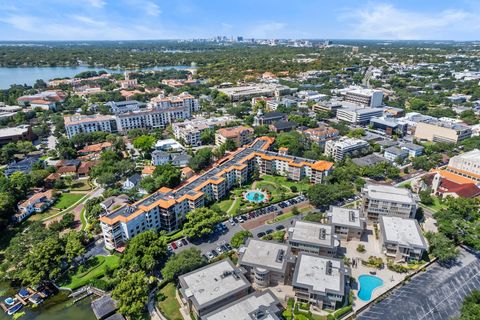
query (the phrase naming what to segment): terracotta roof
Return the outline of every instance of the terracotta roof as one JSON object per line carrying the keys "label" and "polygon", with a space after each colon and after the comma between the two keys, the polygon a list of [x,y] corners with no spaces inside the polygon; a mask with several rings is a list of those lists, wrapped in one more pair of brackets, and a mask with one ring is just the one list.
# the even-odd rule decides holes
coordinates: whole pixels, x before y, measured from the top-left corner
{"label": "terracotta roof", "polygon": [[477,196],[480,195],[480,188],[479,188],[473,183],[459,184],[455,182],[451,181],[447,179],[442,179],[440,186],[442,193],[448,192],[449,193],[454,193],[463,198],[472,198]]}
{"label": "terracotta roof", "polygon": [[77,167],[73,166],[63,166],[59,168],[58,167],[57,173],[76,173],[77,171]]}
{"label": "terracotta roof", "polygon": [[110,142],[104,142],[102,143],[95,144],[87,146],[77,152],[81,153],[88,153],[99,152],[103,150],[112,146],[112,143]]}
{"label": "terracotta roof", "polygon": [[51,200],[53,197],[53,189],[52,191],[51,189],[44,192],[38,193],[35,194],[20,204],[19,203],[19,207],[26,207],[31,204],[33,204],[39,200],[44,197],[48,200]]}
{"label": "terracotta roof", "polygon": [[249,133],[249,134],[253,134],[254,130],[251,128],[243,126],[235,126],[237,127],[222,128],[217,130],[217,134],[221,135],[227,138],[234,138],[240,135],[245,131]]}
{"label": "terracotta roof", "polygon": [[431,170],[434,172],[438,172],[442,178],[445,178],[451,181],[462,184],[469,183],[474,183],[474,181],[468,178],[460,176],[452,172],[447,171],[445,170],[440,169],[436,170]]}
{"label": "terracotta roof", "polygon": [[154,166],[145,166],[142,170],[142,174],[146,175],[150,175],[153,174],[154,171],[156,167]]}
{"label": "terracotta roof", "polygon": [[47,176],[44,180],[45,181],[55,181],[61,178],[61,175],[58,173],[51,173],[51,174]]}

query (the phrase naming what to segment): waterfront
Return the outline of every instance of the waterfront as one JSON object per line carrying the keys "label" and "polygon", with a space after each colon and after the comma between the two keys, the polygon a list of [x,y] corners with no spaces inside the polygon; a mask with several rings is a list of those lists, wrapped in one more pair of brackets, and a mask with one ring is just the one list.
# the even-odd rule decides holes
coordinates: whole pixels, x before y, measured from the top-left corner
{"label": "waterfront", "polygon": [[[24,85],[22,84],[33,85],[37,79],[42,79],[45,81],[56,78],[74,77],[77,74],[86,71],[97,71],[104,70],[110,73],[120,73],[126,71],[123,69],[113,69],[96,67],[80,66],[76,66],[72,67],[16,67],[12,68],[6,67],[0,67],[0,89],[7,89],[13,84],[17,84]],[[180,70],[194,68],[189,66],[164,66],[162,67],[156,67],[141,69],[142,70],[149,70],[158,71],[168,69],[176,69]]]}
{"label": "waterfront", "polygon": [[[94,320],[96,319],[90,306],[91,298],[86,298],[72,305],[72,299],[68,298],[68,292],[64,291],[60,291],[59,293],[47,299],[41,304],[38,306],[32,306],[31,302],[16,313],[23,315],[18,319],[27,320],[61,320],[65,319],[80,320]],[[2,300],[9,296],[13,296],[16,291],[11,288],[5,283],[0,283],[0,296]],[[2,311],[0,314],[0,320],[7,319],[12,319],[12,317],[7,315]]]}

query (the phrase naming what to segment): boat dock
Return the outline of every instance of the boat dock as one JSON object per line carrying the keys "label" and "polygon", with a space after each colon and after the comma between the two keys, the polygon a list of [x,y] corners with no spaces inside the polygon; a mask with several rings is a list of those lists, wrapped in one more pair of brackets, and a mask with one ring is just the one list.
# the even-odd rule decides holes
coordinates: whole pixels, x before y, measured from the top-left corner
{"label": "boat dock", "polygon": [[31,288],[23,288],[18,292],[20,293],[15,294],[14,298],[8,298],[13,300],[14,302],[13,304],[9,305],[4,301],[0,301],[0,306],[3,310],[4,312],[8,314],[12,314],[19,310],[22,306],[24,306],[28,305],[29,299],[34,296],[36,295],[41,297],[42,298],[46,298],[49,296],[44,293],[40,291],[37,291]]}

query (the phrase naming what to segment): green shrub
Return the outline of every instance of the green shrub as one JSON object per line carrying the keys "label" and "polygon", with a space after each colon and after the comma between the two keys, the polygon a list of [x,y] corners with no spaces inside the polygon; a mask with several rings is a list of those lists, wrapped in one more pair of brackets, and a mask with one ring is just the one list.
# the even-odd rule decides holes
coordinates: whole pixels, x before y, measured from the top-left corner
{"label": "green shrub", "polygon": [[357,247],[357,252],[362,253],[366,252],[365,246],[363,244],[359,244]]}

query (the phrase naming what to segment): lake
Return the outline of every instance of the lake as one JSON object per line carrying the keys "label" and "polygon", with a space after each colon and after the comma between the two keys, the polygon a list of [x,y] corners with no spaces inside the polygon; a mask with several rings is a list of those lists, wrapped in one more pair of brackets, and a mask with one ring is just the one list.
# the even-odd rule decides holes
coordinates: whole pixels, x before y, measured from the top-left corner
{"label": "lake", "polygon": [[[64,291],[60,291],[59,293],[46,299],[43,303],[36,307],[32,307],[31,302],[16,313],[26,313],[19,318],[23,320],[62,320],[66,319],[73,320],[96,320],[96,319],[90,305],[92,299],[88,297],[72,305],[72,299],[68,298],[68,292]],[[0,296],[2,300],[8,296],[12,296],[19,290],[15,290],[4,282],[0,282]],[[0,320],[13,319],[9,316],[0,309]]]}
{"label": "lake", "polygon": [[[122,73],[126,70],[121,69],[95,68],[84,66],[75,66],[73,67],[16,67],[12,68],[6,67],[0,67],[0,89],[7,89],[13,84],[22,84],[33,85],[37,79],[42,79],[45,81],[55,78],[59,78],[72,77],[84,71],[96,71],[105,70],[110,73]],[[163,67],[156,67],[141,69],[139,70],[150,70],[159,71],[167,69],[172,69],[183,70],[193,68],[189,66],[165,66]]]}

